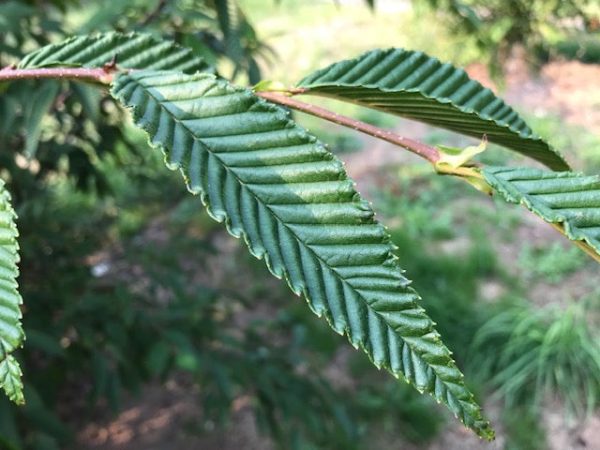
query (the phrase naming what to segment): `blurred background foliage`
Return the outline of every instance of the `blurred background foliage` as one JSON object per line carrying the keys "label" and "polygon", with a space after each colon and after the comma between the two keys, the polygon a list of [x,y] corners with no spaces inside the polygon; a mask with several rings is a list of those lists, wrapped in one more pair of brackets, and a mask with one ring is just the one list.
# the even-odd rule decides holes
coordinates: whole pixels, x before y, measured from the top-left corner
{"label": "blurred background foliage", "polygon": [[[256,443],[243,441],[247,448],[349,448],[462,448],[465,437],[430,400],[374,369],[368,360],[318,321],[234,241],[213,223],[163,163],[107,95],[86,85],[41,81],[0,84],[0,176],[7,181],[19,216],[22,256],[20,283],[24,302],[25,347],[19,354],[25,376],[27,405],[19,409],[0,397],[0,449],[112,448],[108,437],[96,446],[81,433],[93,424],[110,422],[119,411],[141,402],[143,409],[161,408],[155,403],[144,403],[150,389],[178,388],[174,401],[199,405],[189,423],[176,422],[178,440],[150,443],[140,434],[126,448],[177,448],[212,448],[205,439],[218,429],[239,435],[240,412],[249,411],[263,437]],[[537,229],[513,208],[493,204],[454,180],[431,176],[429,168],[412,160],[392,159],[359,183],[389,226],[403,263],[443,336],[482,399],[495,392],[488,405],[501,428],[498,448],[539,449],[547,445],[544,416],[548,404],[577,425],[596,411],[600,400],[597,267],[552,234],[536,237]],[[594,1],[506,1],[452,0],[323,2],[239,0],[136,0],[128,2],[73,0],[10,0],[0,3],[0,67],[15,63],[27,52],[70,35],[105,30],[140,30],[155,33],[194,49],[226,76],[242,84],[255,83],[263,76],[291,83],[312,69],[374,47],[401,46],[423,50],[459,65],[486,61],[497,75],[516,47],[522,50],[529,64],[539,66],[558,57],[600,62],[599,11]],[[563,124],[562,118],[523,111],[537,130],[574,157],[578,169],[600,170],[598,133]],[[361,162],[377,143],[299,114],[298,120],[328,142],[333,150]],[[343,106],[341,111],[377,125],[403,130],[433,144],[464,145],[466,140],[448,132],[416,127],[376,112]],[[512,157],[498,149],[485,156],[489,163],[505,163]]]}
{"label": "blurred background foliage", "polygon": [[582,0],[425,0],[418,3],[433,11],[452,33],[474,43],[496,74],[500,74],[512,51],[518,46],[524,49],[527,61],[534,67],[538,67],[552,57],[562,56],[587,62],[600,62],[600,42],[597,37],[600,30],[600,4],[594,1]]}

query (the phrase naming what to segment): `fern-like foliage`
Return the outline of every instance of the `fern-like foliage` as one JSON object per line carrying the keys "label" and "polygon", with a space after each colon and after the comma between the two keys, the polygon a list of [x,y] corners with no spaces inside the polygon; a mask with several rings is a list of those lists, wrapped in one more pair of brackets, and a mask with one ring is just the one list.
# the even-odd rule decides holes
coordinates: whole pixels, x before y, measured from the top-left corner
{"label": "fern-like foliage", "polygon": [[23,388],[19,364],[12,354],[17,349],[23,344],[24,335],[20,320],[22,299],[18,291],[18,286],[16,280],[18,273],[17,263],[19,259],[17,238],[18,234],[15,222],[16,215],[11,205],[11,199],[3,181],[0,179],[0,386],[11,400],[19,404],[24,403]]}
{"label": "fern-like foliage", "polygon": [[491,91],[469,77],[465,71],[420,52],[400,49],[370,51],[356,58],[338,62],[307,76],[297,85],[308,94],[323,95],[392,113],[479,138],[485,134],[490,141],[507,147],[526,156],[536,159],[554,170],[568,170],[569,166],[561,155],[531,130],[519,114]]}
{"label": "fern-like foliage", "polygon": [[334,331],[347,335],[353,346],[363,348],[377,367],[384,367],[396,376],[404,378],[445,404],[468,426],[489,439],[493,433],[463,381],[463,377],[434,328],[434,324],[419,305],[419,297],[403,275],[394,252],[395,248],[383,226],[375,220],[373,211],[355,190],[342,165],[316,138],[294,123],[286,110],[257,97],[250,90],[233,87],[209,74],[188,75],[169,72],[135,71],[117,76],[112,91],[114,96],[132,110],[135,123],[149,134],[152,144],[162,149],[169,169],[180,169],[190,191],[199,194],[212,217],[224,223],[231,234],[244,239],[253,255],[265,260],[269,269],[275,276],[286,279],[293,292],[304,297],[315,314],[325,317]]}
{"label": "fern-like foliage", "polygon": [[165,41],[148,34],[140,33],[121,33],[111,32],[99,34],[95,36],[79,36],[71,38],[58,44],[45,46],[29,54],[19,62],[18,68],[37,68],[55,66],[59,65],[64,66],[101,67],[106,64],[115,63],[122,69],[176,70],[186,73],[193,73],[199,71],[214,71],[202,58],[194,55],[192,51],[171,41]]}
{"label": "fern-like foliage", "polygon": [[485,179],[506,201],[513,203],[520,203],[547,222],[556,225],[568,238],[585,246],[584,248],[596,259],[600,260],[600,176],[588,176],[572,172],[554,172],[528,168],[489,167],[482,170]]}
{"label": "fern-like foliage", "polygon": [[582,418],[596,410],[600,403],[600,348],[597,331],[590,320],[598,310],[597,300],[589,296],[566,306],[553,304],[542,306],[520,301],[497,308],[496,314],[490,317],[474,336],[472,356],[468,364],[473,367],[501,393],[504,400],[508,405],[517,403],[535,405],[542,410],[544,400],[550,397],[563,399],[571,413]]}

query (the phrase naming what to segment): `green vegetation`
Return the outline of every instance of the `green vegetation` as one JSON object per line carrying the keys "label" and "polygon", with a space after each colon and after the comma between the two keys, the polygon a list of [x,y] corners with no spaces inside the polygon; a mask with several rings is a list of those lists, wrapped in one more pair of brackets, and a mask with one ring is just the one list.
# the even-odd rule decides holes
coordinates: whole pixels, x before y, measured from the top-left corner
{"label": "green vegetation", "polygon": [[565,248],[559,243],[555,243],[549,247],[534,247],[528,244],[523,247],[519,255],[519,266],[531,277],[540,277],[552,283],[558,283],[568,275],[583,267],[587,260],[581,252],[574,248]]}
{"label": "green vegetation", "polygon": [[[239,85],[253,84],[263,76],[292,83],[307,72],[389,42],[461,62],[478,59],[476,45],[456,37],[439,21],[425,32],[413,25],[414,12],[375,14],[363,5],[315,5],[290,0],[268,7],[257,1],[136,1],[112,7],[111,2],[52,1],[43,5],[13,0],[0,5],[0,61],[21,70],[62,66],[76,71],[88,66],[94,84],[109,84],[112,91],[70,79],[0,82],[0,175],[7,185],[2,189],[4,293],[0,297],[0,382],[9,395],[0,399],[0,448],[24,449],[80,447],[78,431],[99,413],[109,418],[151,382],[176,384],[198,402],[201,419],[187,427],[192,434],[204,433],[215,424],[236,433],[235,411],[250,410],[260,430],[281,448],[385,448],[409,441],[420,447],[456,425],[452,413],[485,437],[491,434],[474,400],[499,399],[506,448],[542,448],[546,445],[542,411],[551,400],[577,421],[598,410],[599,400],[598,294],[546,305],[545,288],[566,292],[583,278],[593,288],[593,262],[568,241],[528,239],[539,232],[535,216],[505,205],[504,199],[522,203],[547,222],[569,222],[564,234],[597,258],[598,177],[597,137],[585,129],[564,125],[562,118],[525,112],[483,113],[500,101],[451,65],[438,66],[424,54],[400,50],[394,53],[419,57],[420,63],[403,76],[400,63],[368,54],[372,76],[346,79],[335,71],[348,60],[311,74],[300,86],[314,94],[334,95],[338,100],[314,98],[316,104],[383,129],[413,131],[407,117],[458,131],[513,147],[521,156],[491,143],[475,162],[441,163],[434,159],[444,144],[464,149],[472,140],[440,129],[418,128],[432,166],[402,157],[373,166],[358,182],[374,202],[373,208],[359,197],[334,153],[352,152],[358,162],[366,141],[353,131],[307,115],[293,115],[268,101],[303,110],[297,91],[254,93],[211,75],[214,71]],[[564,158],[552,149],[565,150],[566,159],[589,176],[529,169],[497,169],[488,166],[527,166],[527,156],[564,169]],[[447,409],[372,367],[374,362],[446,404]],[[70,34],[113,29],[153,34],[108,34],[59,43]],[[10,204],[18,213],[20,256],[19,294],[15,288],[17,238]],[[448,96],[436,91],[448,69],[457,73]],[[458,178],[496,192],[495,205]],[[198,198],[189,195],[178,175],[163,168],[181,170],[189,190],[199,194],[209,212],[201,211]],[[214,220],[224,221],[229,232],[249,245],[234,244]],[[307,300],[298,302],[269,271]],[[330,327],[368,353],[355,352]],[[356,40],[355,27],[376,24]],[[306,48],[306,35],[324,44]],[[384,68],[395,83],[378,78]],[[331,28],[338,29],[335,42],[327,37]],[[133,123],[121,103],[133,109]],[[23,349],[20,318],[27,337]],[[452,176],[435,177],[432,169]]]}
{"label": "green vegetation", "polygon": [[[533,406],[540,410],[542,401],[557,397],[565,401],[571,413],[580,414],[594,410],[600,402],[600,354],[598,346],[593,343],[598,341],[597,330],[589,325],[587,316],[597,305],[597,293],[585,301],[572,304],[565,310],[554,305],[536,310],[526,303],[518,302],[491,316],[476,334],[473,343],[473,356],[468,360],[483,378],[489,378],[499,394],[509,406],[516,404]],[[502,343],[500,354],[490,351],[498,347],[498,343]]]}
{"label": "green vegetation", "polygon": [[427,12],[436,14],[438,19],[443,21],[452,34],[463,39],[466,46],[473,45],[480,50],[479,58],[487,61],[492,69],[499,73],[514,48],[519,46],[526,49],[529,62],[533,65],[539,65],[541,61],[547,60],[549,54],[556,53],[577,56],[585,61],[593,60],[593,50],[587,50],[587,46],[579,47],[585,49],[577,54],[572,49],[572,44],[563,44],[578,35],[592,36],[597,29],[597,19],[600,12],[600,8],[595,0],[513,0],[509,2],[498,0],[427,0],[419,3]]}

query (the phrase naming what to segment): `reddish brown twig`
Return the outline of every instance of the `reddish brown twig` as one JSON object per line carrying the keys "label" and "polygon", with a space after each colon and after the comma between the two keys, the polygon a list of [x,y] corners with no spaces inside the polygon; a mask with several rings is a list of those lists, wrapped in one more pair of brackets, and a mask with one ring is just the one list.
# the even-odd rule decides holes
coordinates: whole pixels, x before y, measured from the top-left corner
{"label": "reddish brown twig", "polygon": [[0,72],[0,82],[27,79],[69,79],[108,84],[112,81],[113,75],[117,70],[116,65],[110,63],[101,68],[49,68],[21,69],[10,66],[3,68]]}
{"label": "reddish brown twig", "polygon": [[364,133],[397,145],[418,155],[430,162],[434,164],[439,160],[440,156],[439,151],[435,148],[420,142],[399,135],[391,131],[385,130],[349,117],[341,115],[315,105],[310,104],[299,101],[283,93],[272,91],[262,91],[255,94],[267,100],[326,120]]}

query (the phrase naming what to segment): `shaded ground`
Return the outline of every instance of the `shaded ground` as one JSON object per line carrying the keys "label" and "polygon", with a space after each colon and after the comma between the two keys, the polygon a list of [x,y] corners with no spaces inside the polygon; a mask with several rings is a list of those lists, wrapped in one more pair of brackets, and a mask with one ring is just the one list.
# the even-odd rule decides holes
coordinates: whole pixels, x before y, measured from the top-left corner
{"label": "shaded ground", "polygon": [[78,443],[73,447],[80,449],[113,450],[129,449],[152,450],[225,449],[270,450],[273,445],[257,431],[252,413],[241,402],[232,414],[232,432],[214,431],[214,424],[203,419],[191,386],[180,380],[171,380],[163,385],[156,384],[145,387],[139,399],[131,399],[127,407],[114,420],[93,422],[83,427],[78,436]]}
{"label": "shaded ground", "polygon": [[[210,422],[206,423],[190,391],[190,386],[183,380],[171,380],[165,384],[146,387],[138,399],[130,399],[122,413],[114,420],[99,420],[82,427],[76,448],[92,450],[142,449],[146,450],[171,449],[271,449],[269,441],[258,434],[252,418],[243,401],[236,405],[231,426],[228,431],[212,431]],[[517,60],[509,65],[505,97],[508,101],[537,114],[557,114],[567,122],[584,126],[600,134],[600,67],[585,65],[575,62],[555,62],[544,67],[539,78],[532,77]],[[415,160],[412,155],[399,151],[387,143],[364,138],[364,151],[344,156],[348,172],[357,182],[360,191],[367,192],[375,183],[382,166]],[[550,447],[557,450],[570,449],[600,450],[600,416],[596,415],[584,423],[567,425],[559,408],[548,407],[544,419],[550,433],[548,440]],[[507,268],[514,264],[520,245],[524,242],[539,242],[560,241],[564,239],[549,226],[523,213],[523,224],[517,231],[518,238],[512,244],[502,246],[499,250],[500,259]],[[484,443],[462,427],[452,424],[436,441],[424,447],[430,450],[503,449],[504,439],[501,428],[497,441],[490,444]],[[594,273],[576,273],[549,293],[548,286],[531,285],[531,300],[541,304],[569,296],[575,297],[581,293],[589,292],[590,286],[582,280],[597,278],[597,267]],[[428,127],[404,120],[397,129],[400,133],[422,140],[428,132]],[[344,380],[345,357],[343,349],[332,362],[328,370],[331,380]],[[417,448],[394,439],[387,442],[385,435],[380,443],[386,449]],[[483,297],[495,298],[501,288],[492,281],[481,288]],[[484,69],[475,65],[469,70],[473,76],[490,85]],[[193,435],[186,431],[191,421],[203,423],[205,433]],[[233,251],[229,240],[217,243],[225,253]],[[444,251],[455,252],[462,242],[450,242]],[[487,409],[491,416],[497,415],[498,408],[491,404]],[[482,207],[493,207],[490,201],[482,197]],[[213,274],[216,278],[227,281],[223,274]]]}
{"label": "shaded ground", "polygon": [[558,115],[568,123],[585,128],[596,134],[600,134],[600,65],[583,64],[575,61],[554,62],[543,67],[538,79],[527,76],[527,72],[516,59],[508,67],[508,85],[504,97],[510,102],[516,104],[537,114],[546,114],[550,113]]}

